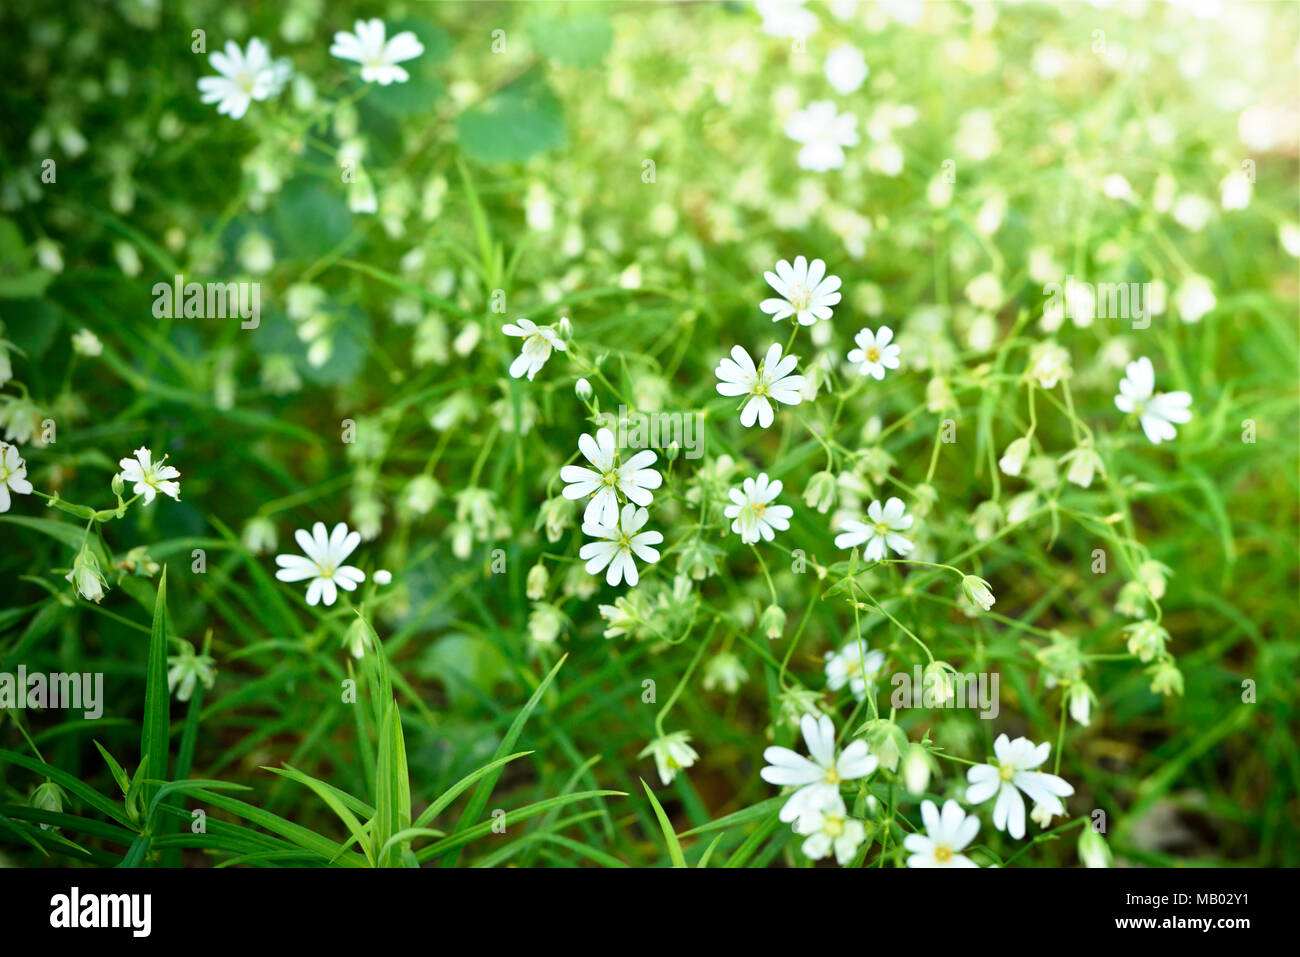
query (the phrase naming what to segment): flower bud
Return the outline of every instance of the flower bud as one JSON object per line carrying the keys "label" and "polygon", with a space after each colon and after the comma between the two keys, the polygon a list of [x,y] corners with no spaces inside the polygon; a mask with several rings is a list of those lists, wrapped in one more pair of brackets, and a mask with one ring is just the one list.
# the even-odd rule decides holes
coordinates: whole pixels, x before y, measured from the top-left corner
{"label": "flower bud", "polygon": [[1108,868],[1112,866],[1112,854],[1103,836],[1091,826],[1087,826],[1080,833],[1077,846],[1080,861],[1088,868]]}
{"label": "flower bud", "polygon": [[932,760],[924,747],[916,743],[910,743],[902,759],[902,768],[901,772],[905,788],[913,797],[919,797],[924,794],[928,786],[932,771]]}
{"label": "flower bud", "polygon": [[[47,781],[36,788],[31,800],[31,807],[56,813],[62,813],[64,793],[58,785]],[[51,825],[42,822],[40,827],[45,830],[49,829]]]}
{"label": "flower bud", "polygon": [[759,626],[769,640],[777,640],[783,635],[786,622],[786,613],[780,606],[773,604],[765,609],[760,618]]}
{"label": "flower bud", "polygon": [[1168,696],[1173,694],[1182,695],[1184,691],[1184,681],[1181,672],[1172,660],[1164,660],[1145,670],[1151,677],[1150,690],[1154,693]]}
{"label": "flower bud", "polygon": [[254,555],[268,553],[276,548],[277,540],[277,534],[274,524],[269,518],[262,516],[256,516],[247,522],[244,528],[242,538],[245,548]]}
{"label": "flower bud", "polygon": [[1078,447],[1060,458],[1062,464],[1068,462],[1069,466],[1066,478],[1072,483],[1087,489],[1091,484],[1095,473],[1104,474],[1104,466],[1099,456],[1086,438]]}
{"label": "flower bud", "polygon": [[1090,724],[1091,706],[1095,696],[1087,684],[1081,681],[1076,681],[1071,684],[1065,693],[1070,716],[1080,725],[1086,727]]}
{"label": "flower bud", "polygon": [[1003,456],[999,461],[999,467],[1004,474],[1014,477],[1019,475],[1031,450],[1031,444],[1028,437],[1023,437],[1015,440],[1008,446]]}
{"label": "flower bud", "polygon": [[829,471],[822,471],[813,476],[804,492],[804,500],[807,505],[822,514],[827,513],[833,506],[836,500],[837,486],[834,474]]}
{"label": "flower bud", "polygon": [[120,499],[125,489],[125,482],[120,473],[116,473],[113,477],[111,484],[111,488],[115,496]]}
{"label": "flower bud", "polygon": [[967,598],[973,603],[985,611],[989,610],[995,602],[995,598],[987,581],[974,575],[966,575],[962,580],[962,588]]}
{"label": "flower bud", "polygon": [[64,578],[74,584],[78,593],[85,599],[99,603],[104,595],[106,583],[100,571],[99,562],[87,544],[83,546],[75,559],[72,569]]}
{"label": "flower bud", "polygon": [[589,401],[593,394],[593,390],[589,381],[585,378],[579,378],[575,384],[575,393],[578,398],[583,401]]}
{"label": "flower bud", "polygon": [[864,729],[864,737],[871,753],[876,756],[881,766],[892,772],[897,770],[902,753],[908,746],[907,736],[898,725],[887,719],[875,719],[868,722]]}
{"label": "flower bud", "polygon": [[549,575],[543,563],[539,561],[530,570],[526,578],[526,597],[533,601],[539,601],[545,597],[546,592],[549,581]]}
{"label": "flower bud", "polygon": [[1144,663],[1164,654],[1165,645],[1169,638],[1169,634],[1164,628],[1148,619],[1135,624],[1130,628],[1127,646],[1129,653],[1136,656]]}

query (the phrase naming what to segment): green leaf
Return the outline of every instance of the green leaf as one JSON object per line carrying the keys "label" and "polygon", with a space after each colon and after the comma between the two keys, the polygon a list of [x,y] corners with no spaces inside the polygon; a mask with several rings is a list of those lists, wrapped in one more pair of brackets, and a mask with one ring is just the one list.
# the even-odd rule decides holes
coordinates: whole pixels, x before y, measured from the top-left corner
{"label": "green leaf", "polygon": [[555,18],[533,19],[525,24],[537,53],[557,62],[576,67],[590,67],[599,64],[612,44],[613,32],[610,22],[606,18],[595,15],[586,15],[570,18]]}
{"label": "green leaf", "polygon": [[278,239],[292,255],[305,259],[316,259],[329,253],[345,241],[351,233],[352,217],[344,199],[342,189],[332,190],[319,181],[301,176],[289,182],[279,194],[272,213]]}
{"label": "green leaf", "polygon": [[513,82],[483,103],[469,109],[460,116],[457,126],[458,140],[466,155],[482,162],[516,162],[525,160],[545,150],[559,146],[565,141],[566,131],[560,104],[540,77],[533,72]]}
{"label": "green leaf", "polygon": [[679,841],[661,805],[647,784],[641,779],[643,787],[650,801],[665,838],[668,852],[674,868],[683,868],[687,867]]}
{"label": "green leaf", "polygon": [[[146,676],[146,689],[141,744],[141,765],[146,777],[162,781],[167,781],[169,749],[170,711],[170,697],[167,679],[167,661],[166,594],[167,568],[164,564],[159,582],[151,631]],[[158,789],[157,784],[145,783],[143,790],[143,798],[146,805],[151,804]]]}

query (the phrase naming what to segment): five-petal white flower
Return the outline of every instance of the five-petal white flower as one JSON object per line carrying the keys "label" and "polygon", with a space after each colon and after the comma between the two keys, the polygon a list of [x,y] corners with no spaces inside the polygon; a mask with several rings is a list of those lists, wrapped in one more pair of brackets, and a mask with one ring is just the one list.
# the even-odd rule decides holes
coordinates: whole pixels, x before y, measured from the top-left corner
{"label": "five-petal white flower", "polygon": [[1025,835],[1025,809],[1021,791],[1055,815],[1065,815],[1065,807],[1060,798],[1074,794],[1073,786],[1058,776],[1034,770],[1047,760],[1051,747],[1050,741],[1036,745],[1026,737],[1019,737],[1012,742],[1004,732],[993,742],[997,762],[973,766],[966,772],[969,785],[965,798],[972,804],[980,804],[997,794],[993,815],[994,826],[1018,839]]}
{"label": "five-petal white flower", "polygon": [[824,654],[825,664],[824,668],[828,690],[837,691],[848,685],[854,697],[860,700],[864,698],[869,685],[873,685],[885,663],[886,657],[883,651],[867,649],[856,641],[850,641],[837,652],[829,651]]}
{"label": "five-petal white flower", "polygon": [[1148,439],[1154,444],[1175,438],[1177,433],[1173,423],[1184,424],[1191,420],[1191,395],[1185,391],[1154,393],[1154,371],[1150,358],[1142,357],[1126,365],[1126,377],[1119,382],[1120,393],[1115,398],[1115,405],[1123,412],[1136,414]]}
{"label": "five-petal white flower", "polygon": [[824,100],[810,103],[806,109],[795,111],[790,117],[785,128],[786,136],[802,145],[797,157],[797,163],[801,168],[816,172],[821,172],[842,167],[846,158],[843,147],[858,145],[857,117],[849,113],[839,113],[833,101]]}
{"label": "five-petal white flower", "polygon": [[396,64],[419,57],[425,50],[413,31],[403,31],[386,40],[386,28],[382,20],[375,18],[368,20],[357,20],[353,32],[337,31],[329,51],[332,56],[362,64],[361,77],[366,83],[374,82],[386,87],[394,82],[403,83],[410,79],[407,71]]}
{"label": "five-petal white flower", "polygon": [[783,483],[778,480],[770,482],[766,473],[762,473],[756,478],[745,478],[741,488],[731,488],[728,493],[732,503],[724,508],[724,516],[733,520],[731,530],[740,535],[744,543],[755,544],[760,540],[773,541],[776,532],[788,529],[793,510],[788,506],[770,504],[782,491]]}
{"label": "five-petal white flower", "polygon": [[793,265],[784,259],[777,262],[774,272],[768,271],[764,273],[765,280],[781,297],[762,300],[759,308],[776,322],[794,315],[800,325],[812,325],[818,320],[829,320],[833,315],[831,307],[841,302],[841,280],[835,275],[826,275],[826,263],[821,259],[814,259],[810,264],[803,255],[796,257]]}
{"label": "five-petal white flower", "polygon": [[819,860],[834,852],[837,862],[842,866],[847,866],[866,836],[865,828],[862,822],[849,816],[843,799],[839,793],[827,791],[819,793],[794,825],[795,834],[808,835],[801,848],[804,854],[812,860]]}
{"label": "five-petal white flower", "polygon": [[864,376],[869,375],[878,381],[884,379],[887,369],[898,369],[900,364],[899,355],[901,346],[891,342],[894,333],[888,326],[882,326],[874,333],[865,327],[854,336],[858,348],[851,350],[847,355],[848,362],[858,366],[858,373]]}
{"label": "five-petal white flower", "polygon": [[119,461],[123,481],[129,484],[133,483],[133,493],[144,496],[146,505],[150,504],[159,492],[179,501],[180,485],[174,480],[180,477],[179,471],[173,467],[165,464],[166,455],[155,464],[152,460],[152,452],[147,448],[142,447],[134,451],[135,458],[124,458]]}
{"label": "five-petal white flower", "polygon": [[585,521],[582,527],[584,534],[601,540],[584,544],[578,554],[586,563],[586,571],[595,576],[608,567],[605,581],[613,587],[625,579],[630,586],[636,586],[639,578],[633,555],[650,564],[657,563],[661,555],[651,546],[662,543],[663,537],[659,531],[639,532],[649,518],[647,510],[628,503],[623,507],[619,521],[612,523],[597,521]]}
{"label": "five-petal white flower", "polygon": [[649,506],[653,500],[652,490],[660,487],[663,477],[651,467],[657,460],[656,452],[648,450],[639,451],[620,465],[618,451],[613,434],[608,428],[601,428],[594,439],[585,433],[578,440],[579,449],[594,469],[568,464],[561,469],[561,479],[568,484],[561,490],[564,497],[573,500],[590,497],[584,513],[584,522],[598,522],[608,525],[617,525],[620,493],[637,506]]}
{"label": "five-petal white flower", "polygon": [[763,755],[768,764],[760,772],[760,776],[771,785],[797,787],[778,815],[780,820],[787,823],[794,822],[826,799],[828,793],[838,795],[840,782],[863,778],[876,770],[878,762],[861,739],[854,740],[839,754],[836,750],[834,725],[829,717],[806,714],[801,718],[801,729],[810,757],[805,757],[788,748],[776,746],[766,748]]}
{"label": "five-petal white flower", "polygon": [[906,864],[912,868],[973,868],[978,866],[960,852],[974,840],[979,828],[979,819],[973,815],[967,815],[956,801],[949,799],[940,811],[932,801],[926,800],[921,803],[921,812],[926,831],[925,835],[915,833],[907,835],[904,840],[904,848],[912,853]]}
{"label": "five-petal white flower", "polygon": [[306,596],[307,603],[313,606],[323,601],[326,606],[333,605],[337,598],[337,587],[352,592],[365,580],[365,573],[356,567],[342,564],[360,543],[360,532],[350,531],[346,523],[338,522],[327,536],[325,523],[316,522],[310,534],[304,529],[295,530],[295,538],[306,557],[294,554],[278,554],[275,559],[280,568],[276,573],[277,579],[287,582],[296,582],[310,579]]}
{"label": "five-petal white flower", "polygon": [[509,374],[514,378],[521,378],[525,376],[531,381],[548,360],[553,349],[567,352],[567,346],[551,326],[539,326],[527,318],[520,318],[514,323],[508,323],[502,326],[502,331],[510,336],[523,338],[523,342],[520,355],[516,357],[509,368]]}
{"label": "five-petal white flower", "polygon": [[0,441],[0,512],[7,512],[11,505],[11,491],[20,494],[29,494],[34,490],[26,475],[26,465],[15,446]]}
{"label": "five-petal white flower", "polygon": [[914,518],[905,514],[905,506],[898,497],[890,497],[882,508],[880,500],[872,500],[867,510],[870,523],[849,520],[843,523],[843,531],[835,539],[835,547],[843,549],[852,548],[866,542],[865,557],[868,561],[880,561],[886,556],[886,546],[904,557],[914,549],[914,543],[898,533],[911,528]]}
{"label": "five-petal white flower", "polygon": [[789,355],[782,358],[782,345],[773,342],[763,361],[757,368],[746,350],[738,345],[732,349],[730,358],[723,358],[715,372],[719,380],[717,391],[724,396],[750,396],[741,410],[740,421],[743,426],[750,427],[757,421],[762,428],[768,428],[775,419],[771,400],[794,406],[801,402],[805,380],[803,376],[791,374],[797,364],[797,357]]}
{"label": "five-petal white flower", "polygon": [[259,38],[251,38],[245,52],[234,41],[227,41],[223,52],[215,50],[209,57],[209,62],[219,75],[201,77],[197,82],[203,103],[217,103],[218,112],[237,120],[243,117],[252,101],[263,101],[276,94],[283,85],[291,71],[286,61],[272,61],[267,45]]}

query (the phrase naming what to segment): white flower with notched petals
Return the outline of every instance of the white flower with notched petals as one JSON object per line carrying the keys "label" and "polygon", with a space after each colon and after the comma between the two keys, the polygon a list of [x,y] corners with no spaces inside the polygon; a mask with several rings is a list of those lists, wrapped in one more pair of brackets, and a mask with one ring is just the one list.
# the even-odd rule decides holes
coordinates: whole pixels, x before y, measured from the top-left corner
{"label": "white flower with notched petals", "polygon": [[899,368],[900,345],[891,342],[894,333],[888,326],[881,326],[875,333],[866,328],[859,331],[855,337],[855,341],[858,347],[847,354],[847,361],[857,366],[859,374],[881,380],[885,377],[886,371]]}
{"label": "white flower with notched petals", "polygon": [[512,363],[508,371],[513,378],[521,378],[525,376],[531,381],[548,360],[553,349],[566,352],[568,348],[551,326],[540,326],[525,318],[520,318],[514,323],[508,323],[502,326],[502,331],[509,336],[523,338],[523,342],[520,354]]}
{"label": "white flower with notched petals", "polygon": [[146,505],[151,504],[157,493],[161,493],[179,501],[179,483],[174,480],[180,477],[179,471],[173,467],[165,464],[166,455],[155,464],[152,460],[152,454],[149,449],[142,447],[134,451],[135,458],[124,458],[119,461],[122,481],[133,485],[134,494],[144,496]]}
{"label": "white flower with notched petals", "polygon": [[825,664],[824,668],[828,690],[836,692],[847,685],[856,699],[863,700],[869,686],[874,689],[875,682],[884,666],[886,657],[882,651],[869,649],[855,641],[850,641],[837,652],[829,651],[824,655]]}
{"label": "white flower with notched petals", "polygon": [[764,472],[756,478],[745,478],[741,488],[731,488],[728,493],[732,503],[724,508],[724,515],[732,521],[732,531],[740,535],[744,543],[755,544],[760,540],[773,541],[776,532],[788,529],[793,510],[788,506],[770,504],[782,492],[783,484],[779,481],[770,481]]}
{"label": "white flower with notched petals", "polygon": [[835,730],[831,719],[825,715],[818,717],[806,714],[801,717],[800,725],[810,757],[805,757],[788,748],[775,746],[764,750],[764,759],[769,763],[760,772],[761,777],[772,785],[797,787],[778,815],[787,824],[795,821],[832,794],[838,796],[840,783],[865,777],[876,770],[878,761],[869,751],[865,742],[859,739],[852,742],[838,754],[835,743]]}
{"label": "white flower with notched petals", "polygon": [[658,562],[661,554],[652,546],[663,542],[663,536],[659,531],[639,532],[648,519],[647,509],[626,504],[617,522],[585,521],[582,527],[584,534],[601,540],[582,545],[579,554],[589,574],[597,575],[608,566],[606,580],[612,587],[624,580],[632,587],[638,583],[638,573],[633,555],[650,564]]}
{"label": "white flower with notched petals", "polygon": [[403,31],[387,40],[385,23],[377,19],[355,21],[354,33],[337,31],[329,51],[333,56],[361,64],[361,79],[367,83],[374,82],[386,87],[394,82],[403,83],[410,79],[407,71],[396,64],[419,57],[425,50],[413,31]]}
{"label": "white flower with notched petals", "polygon": [[806,109],[795,111],[788,120],[785,131],[789,138],[802,145],[796,160],[800,167],[809,171],[822,172],[842,167],[845,161],[844,146],[858,146],[857,117],[849,113],[839,113],[834,103],[828,100],[811,102]]}
{"label": "white flower with notched petals", "polygon": [[1126,365],[1126,376],[1119,384],[1120,394],[1115,397],[1115,404],[1121,411],[1138,415],[1143,431],[1154,445],[1175,438],[1177,434],[1174,424],[1184,424],[1191,420],[1190,404],[1192,396],[1186,391],[1163,393],[1154,393],[1154,371],[1151,361],[1144,356]]}
{"label": "white flower with notched petals", "polygon": [[245,52],[234,41],[227,41],[223,52],[215,50],[209,57],[210,65],[221,75],[201,77],[197,82],[203,103],[217,103],[218,112],[237,120],[243,117],[252,101],[263,101],[276,94],[287,79],[289,71],[285,61],[272,62],[267,44],[257,38],[251,38]]}
{"label": "white flower with notched petals", "polygon": [[913,868],[973,868],[979,866],[961,853],[974,839],[979,829],[979,819],[973,815],[967,815],[956,801],[946,800],[941,813],[932,801],[926,800],[921,803],[921,812],[926,831],[925,835],[916,833],[905,836],[904,847],[911,853],[906,866]]}
{"label": "white flower with notched petals", "polygon": [[757,421],[762,428],[770,427],[774,419],[772,400],[789,405],[798,405],[801,401],[805,380],[803,375],[791,375],[797,364],[797,357],[789,355],[782,358],[782,346],[774,342],[770,347],[762,363],[756,368],[752,358],[742,346],[732,348],[731,357],[722,359],[715,373],[719,381],[717,391],[724,396],[750,396],[741,411],[740,420],[743,426],[750,427]]}
{"label": "white flower with notched petals", "polygon": [[618,522],[619,494],[638,506],[649,506],[653,500],[652,490],[660,487],[663,477],[651,467],[657,460],[656,452],[648,450],[639,451],[621,464],[613,433],[608,428],[601,428],[594,439],[588,434],[581,435],[578,441],[579,449],[593,468],[566,464],[561,470],[561,479],[567,483],[562,493],[565,498],[575,500],[588,497],[583,521],[612,525]]}
{"label": "white flower with notched petals", "polygon": [[800,325],[812,325],[818,320],[829,320],[833,313],[831,307],[841,302],[841,280],[835,275],[826,275],[826,263],[821,259],[815,259],[810,263],[800,254],[792,264],[785,260],[778,261],[774,271],[765,272],[764,277],[768,283],[781,297],[762,300],[759,308],[777,322],[793,315]]}
{"label": "white flower with notched petals", "polygon": [[26,465],[15,446],[0,442],[0,512],[7,512],[11,505],[11,491],[20,494],[31,494],[33,488],[26,476]]}
{"label": "white flower with notched petals", "polygon": [[997,794],[993,817],[994,826],[1018,839],[1025,835],[1025,809],[1021,791],[1055,815],[1065,815],[1065,807],[1060,798],[1074,794],[1073,786],[1060,777],[1034,770],[1047,760],[1051,747],[1049,741],[1036,745],[1024,736],[1011,741],[1004,732],[994,742],[995,762],[972,767],[967,771],[968,787],[965,799],[972,804],[980,804]]}
{"label": "white flower with notched petals", "polygon": [[839,865],[848,866],[867,835],[862,821],[849,817],[844,801],[839,794],[827,791],[819,794],[795,823],[793,830],[798,834],[807,836],[800,849],[811,860],[819,860],[828,856],[833,852]]}
{"label": "white flower with notched petals", "polygon": [[904,503],[897,497],[892,497],[882,506],[880,500],[873,500],[868,507],[869,523],[851,520],[843,522],[841,534],[834,541],[836,548],[847,549],[866,543],[865,556],[868,561],[879,561],[885,557],[887,547],[903,557],[914,549],[914,544],[899,533],[911,528],[914,520],[912,516],[906,515]]}
{"label": "white flower with notched petals", "polygon": [[275,576],[280,580],[287,582],[310,580],[306,596],[307,603],[313,606],[322,602],[327,606],[335,604],[338,588],[353,592],[365,578],[365,573],[356,567],[343,564],[360,542],[360,534],[354,530],[350,532],[346,523],[339,522],[327,536],[325,523],[316,522],[310,534],[301,528],[295,532],[295,538],[305,556],[293,554],[276,555],[276,562],[280,567]]}

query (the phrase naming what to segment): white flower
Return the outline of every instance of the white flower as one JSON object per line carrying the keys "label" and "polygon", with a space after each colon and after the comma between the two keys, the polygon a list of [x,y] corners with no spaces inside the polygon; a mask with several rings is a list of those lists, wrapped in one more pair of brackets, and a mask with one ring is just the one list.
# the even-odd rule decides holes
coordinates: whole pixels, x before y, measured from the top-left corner
{"label": "white flower", "polygon": [[306,597],[307,603],[313,606],[323,601],[326,606],[333,605],[337,598],[337,587],[353,592],[359,583],[365,580],[365,573],[356,567],[342,564],[355,549],[362,538],[356,530],[350,532],[346,523],[338,522],[327,536],[325,523],[316,522],[310,534],[304,529],[295,530],[295,538],[306,557],[294,554],[276,555],[276,562],[280,567],[275,576],[281,581],[294,582],[310,579]]}
{"label": "white flower", "polygon": [[599,522],[609,526],[618,522],[619,494],[639,506],[649,506],[653,500],[652,490],[660,487],[663,477],[651,467],[657,460],[656,452],[648,450],[639,451],[620,465],[618,461],[619,456],[612,431],[602,427],[594,438],[584,433],[578,440],[579,449],[594,469],[568,464],[561,469],[561,479],[567,483],[561,494],[570,501],[589,497],[584,514],[584,522]]}
{"label": "white flower", "polygon": [[1206,277],[1194,274],[1186,277],[1175,293],[1175,305],[1183,322],[1190,323],[1198,322],[1218,304],[1211,283]]}
{"label": "white flower", "polygon": [[1248,207],[1252,197],[1252,185],[1250,180],[1242,170],[1232,172],[1221,181],[1221,207],[1225,210],[1240,210]]}
{"label": "white flower", "polygon": [[1300,223],[1290,222],[1284,222],[1278,226],[1278,241],[1285,251],[1293,257],[1300,258]]}
{"label": "white flower", "polygon": [[771,400],[794,406],[801,402],[805,380],[802,375],[790,375],[797,364],[797,357],[790,355],[783,358],[781,344],[772,343],[763,361],[757,368],[744,347],[736,346],[731,350],[731,358],[723,358],[715,372],[719,381],[717,391],[724,396],[750,396],[741,411],[740,420],[743,426],[750,427],[757,421],[763,429],[773,424],[774,416]]}
{"label": "white flower", "polygon": [[1061,777],[1034,770],[1047,760],[1051,747],[1049,741],[1036,745],[1024,736],[1011,741],[1004,732],[994,742],[996,763],[978,765],[969,769],[967,775],[969,785],[965,799],[972,804],[980,804],[997,794],[993,817],[994,826],[1018,839],[1025,835],[1025,810],[1020,791],[1056,815],[1063,815],[1066,810],[1060,798],[1074,793],[1073,787]]}
{"label": "white flower", "polygon": [[842,167],[845,161],[844,147],[858,145],[857,117],[849,113],[839,114],[833,101],[826,100],[810,103],[806,109],[795,111],[787,122],[785,130],[787,136],[803,145],[797,156],[797,163],[801,168],[816,172],[821,172]]}
{"label": "white flower", "polygon": [[197,654],[192,645],[186,642],[181,654],[166,656],[169,667],[167,675],[169,694],[175,694],[179,702],[188,702],[192,697],[196,684],[201,682],[204,688],[212,689],[215,679],[215,662],[211,656]]}
{"label": "white flower", "polygon": [[549,358],[553,349],[567,352],[567,347],[551,326],[539,326],[524,317],[502,326],[502,331],[509,336],[524,338],[520,354],[512,363],[508,371],[513,378],[521,378],[526,375],[530,382]]}
{"label": "white flower", "polygon": [[1030,373],[1043,389],[1050,390],[1063,378],[1069,378],[1072,372],[1069,352],[1052,341],[1040,343],[1033,348],[1030,355],[1031,368]]}
{"label": "white flower", "polygon": [[1059,461],[1062,464],[1069,463],[1067,474],[1067,480],[1083,488],[1088,488],[1091,484],[1096,473],[1105,474],[1104,465],[1100,457],[1088,440],[1084,439],[1078,447],[1062,456]]}
{"label": "white flower", "polygon": [[962,581],[962,588],[967,598],[975,605],[987,612],[995,603],[995,597],[988,582],[980,577],[972,575],[965,575]]}
{"label": "white flower", "polygon": [[1136,414],[1147,437],[1154,444],[1175,438],[1177,433],[1174,424],[1184,424],[1191,419],[1190,405],[1191,395],[1185,391],[1154,394],[1154,373],[1151,361],[1144,356],[1126,366],[1126,376],[1119,384],[1120,394],[1115,397],[1115,405],[1123,412]]}
{"label": "white flower", "polygon": [[287,78],[283,64],[272,63],[267,45],[259,38],[251,38],[245,52],[233,40],[226,43],[224,52],[216,51],[209,56],[209,63],[221,75],[201,77],[197,82],[203,103],[217,103],[218,114],[226,114],[236,120],[242,118],[253,100],[262,101],[273,95]]}
{"label": "white flower", "polygon": [[827,688],[831,691],[838,691],[847,684],[856,699],[863,700],[869,686],[873,687],[885,664],[886,656],[881,650],[868,650],[856,641],[850,641],[837,652],[829,651],[824,654],[824,670],[827,681]]}
{"label": "white flower", "polygon": [[653,755],[661,782],[666,786],[672,783],[678,771],[691,767],[696,761],[699,754],[689,745],[690,735],[686,732],[677,731],[657,738],[639,753],[638,758]]}
{"label": "white flower", "polygon": [[884,379],[887,369],[899,369],[900,345],[891,342],[893,335],[892,330],[886,326],[881,326],[874,334],[867,328],[860,330],[854,338],[858,347],[847,354],[847,361],[858,366],[858,373],[864,376],[869,375],[878,381]]}
{"label": "white flower", "polygon": [[11,506],[11,491],[20,494],[31,494],[33,488],[26,476],[26,465],[15,446],[0,442],[0,512],[7,512]]}
{"label": "white flower", "polygon": [[800,325],[812,325],[818,320],[829,320],[833,315],[831,307],[841,302],[841,280],[835,275],[826,276],[826,263],[821,259],[814,259],[810,265],[803,255],[796,257],[793,266],[783,259],[777,263],[774,272],[765,272],[764,277],[768,283],[781,297],[764,299],[760,304],[761,311],[772,316],[774,323],[793,315]]}
{"label": "white flower", "polygon": [[761,30],[770,36],[805,38],[819,27],[819,23],[815,15],[804,7],[805,0],[756,0],[756,9],[762,18]]}
{"label": "white flower", "polygon": [[886,546],[904,557],[913,550],[914,544],[899,533],[912,527],[913,517],[905,514],[905,506],[898,497],[890,497],[882,508],[880,500],[873,500],[866,510],[871,523],[865,523],[854,520],[845,521],[842,526],[843,532],[834,539],[836,548],[847,549],[866,543],[865,556],[868,561],[880,561],[886,556]]}
{"label": "white flower", "polygon": [[921,813],[927,834],[914,833],[906,835],[903,847],[911,853],[906,866],[913,868],[973,868],[978,866],[960,852],[974,840],[979,828],[979,819],[973,815],[967,815],[956,801],[950,799],[945,802],[941,813],[932,801],[926,800],[921,803]]}
{"label": "white flower", "polygon": [[756,478],[745,478],[741,488],[731,488],[728,493],[732,503],[724,508],[724,516],[733,520],[731,530],[740,535],[744,543],[755,544],[761,539],[772,542],[776,532],[788,529],[793,510],[788,506],[770,504],[782,491],[783,483],[778,480],[770,482],[766,473],[762,473]]}
{"label": "white flower", "polygon": [[64,578],[73,583],[78,593],[84,598],[99,603],[104,595],[106,582],[101,573],[98,560],[87,544],[83,546],[74,560],[73,567]]}
{"label": "white flower", "polygon": [[586,563],[586,572],[595,576],[608,566],[606,581],[613,587],[625,579],[630,587],[638,584],[638,574],[633,555],[650,564],[658,562],[660,556],[658,551],[650,546],[660,544],[664,539],[659,531],[639,532],[648,519],[647,509],[628,504],[622,508],[621,522],[585,521],[582,527],[584,534],[601,540],[582,545],[579,555]]}
{"label": "white flower", "polygon": [[147,448],[142,447],[134,451],[135,459],[124,458],[119,461],[123,482],[134,483],[133,492],[137,495],[144,495],[146,505],[151,504],[158,492],[179,501],[179,483],[173,480],[180,477],[179,471],[173,467],[165,464],[166,455],[157,463],[152,463],[152,452]]}
{"label": "white flower", "polygon": [[838,93],[845,95],[852,93],[860,87],[868,75],[869,70],[862,53],[858,48],[848,44],[842,44],[831,51],[827,56],[825,64],[825,73],[828,80]]}
{"label": "white flower", "polygon": [[768,747],[764,752],[764,759],[769,763],[759,772],[762,778],[772,785],[797,787],[778,815],[780,820],[787,823],[793,822],[826,799],[827,793],[838,795],[840,782],[866,777],[876,769],[879,761],[869,753],[866,743],[860,739],[852,741],[840,754],[836,752],[834,726],[829,716],[804,714],[799,722],[810,757],[806,758],[785,747]]}
{"label": "white flower", "polygon": [[396,64],[419,57],[425,50],[413,31],[404,31],[386,40],[386,27],[378,18],[367,21],[357,20],[353,32],[337,31],[329,51],[332,56],[362,64],[361,77],[364,82],[376,82],[383,86],[396,82],[403,83],[410,79],[407,71]]}
{"label": "white flower", "polygon": [[812,860],[822,859],[834,852],[837,863],[847,867],[867,835],[862,821],[849,817],[843,800],[839,793],[829,791],[819,792],[794,825],[795,834],[808,835],[801,848],[804,854]]}
{"label": "white flower", "polygon": [[374,572],[373,576],[373,580],[377,585],[384,586],[390,584],[392,580],[392,576],[391,572],[385,569],[379,569]]}

